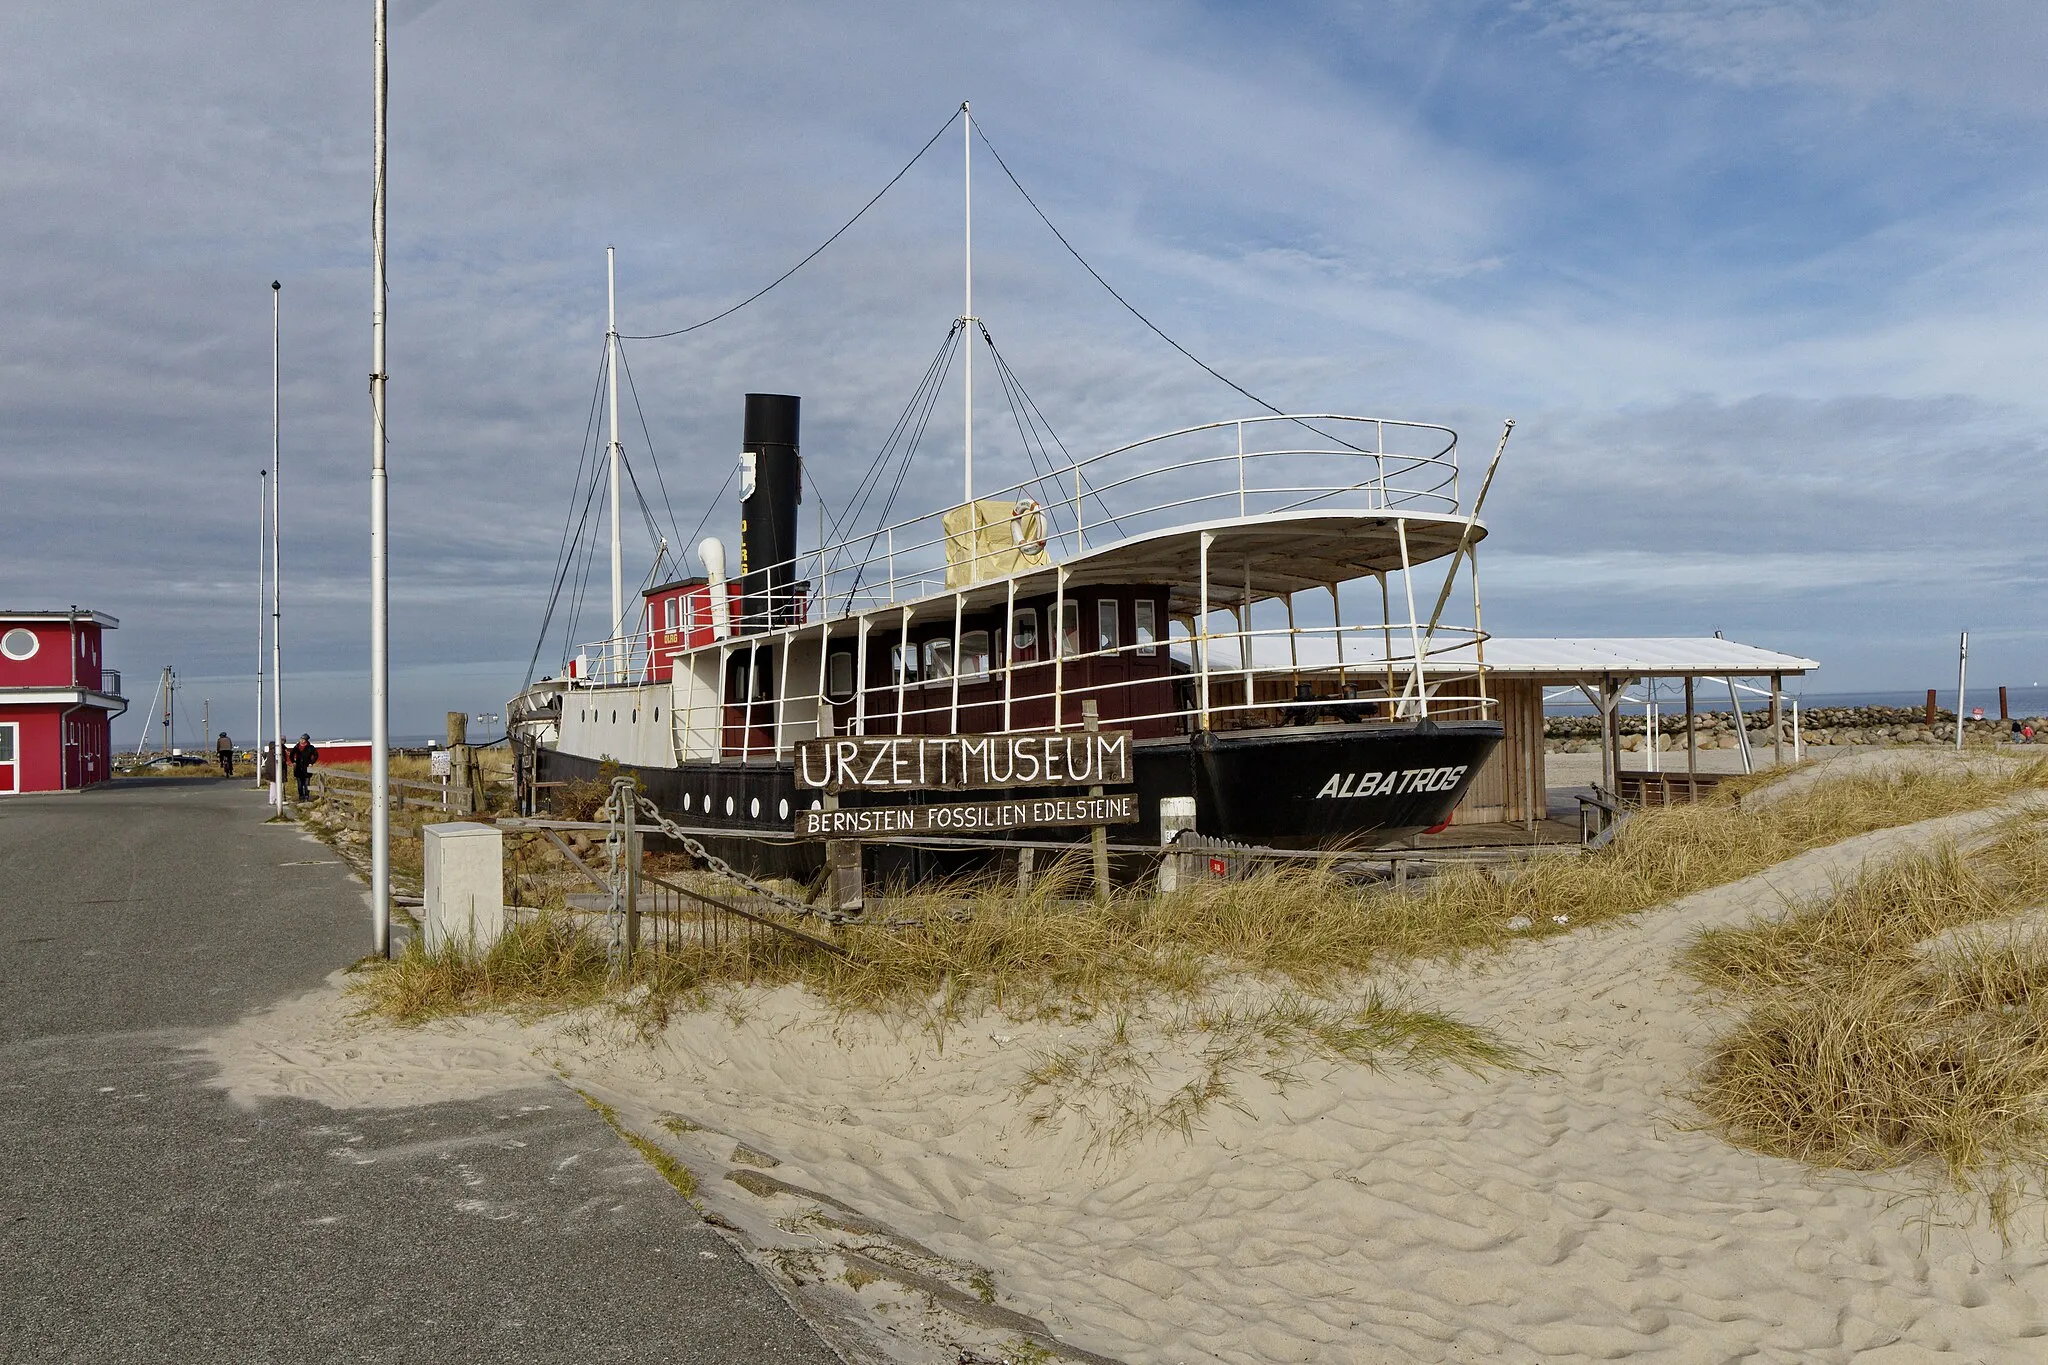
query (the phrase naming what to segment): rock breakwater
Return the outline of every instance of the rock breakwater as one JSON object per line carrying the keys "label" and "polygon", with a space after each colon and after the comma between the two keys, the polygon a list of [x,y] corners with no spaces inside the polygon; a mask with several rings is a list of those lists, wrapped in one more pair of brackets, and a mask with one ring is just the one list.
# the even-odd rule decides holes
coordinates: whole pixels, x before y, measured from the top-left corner
{"label": "rock breakwater", "polygon": [[[1800,717],[1800,737],[1805,744],[1891,746],[1913,744],[1954,744],[1956,718],[1951,710],[1937,710],[1934,724],[1928,726],[1923,708],[1873,707],[1820,707],[1804,710]],[[1553,715],[1546,717],[1546,749],[1551,752],[1596,752],[1602,725],[1596,716]],[[1701,749],[1739,748],[1734,713],[1722,710],[1696,712],[1695,729]],[[2002,742],[2009,736],[2010,722],[1994,718],[1965,720],[1965,744],[1974,747]],[[1656,747],[1660,752],[1685,748],[1683,712],[1675,708],[1660,712]],[[1640,711],[1620,716],[1621,747],[1630,753],[1648,747],[1647,719]],[[1767,707],[1741,713],[1752,745],[1770,744],[1772,737]],[[1788,743],[1792,736],[1789,706],[1782,721]],[[2037,732],[2045,726],[2041,718],[2033,718]]]}

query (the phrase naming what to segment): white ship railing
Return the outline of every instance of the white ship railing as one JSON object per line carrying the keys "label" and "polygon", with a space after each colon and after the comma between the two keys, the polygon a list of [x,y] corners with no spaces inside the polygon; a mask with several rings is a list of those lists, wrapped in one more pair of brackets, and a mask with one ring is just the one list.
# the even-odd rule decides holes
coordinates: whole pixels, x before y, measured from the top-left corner
{"label": "white ship railing", "polygon": [[[1174,729],[1229,729],[1336,717],[1393,719],[1492,715],[1481,671],[1441,656],[1474,658],[1479,629],[1394,619],[1390,608],[1368,625],[1296,626],[1291,598],[1285,628],[1255,628],[1247,612],[1221,601],[1190,623],[1160,622],[1161,639],[1065,653],[1048,653],[1060,630],[1045,621],[1035,662],[1011,658],[1005,630],[990,641],[984,666],[961,676],[950,665],[965,652],[958,622],[937,676],[917,657],[887,685],[855,686],[849,699],[827,694],[827,654],[859,634],[857,684],[865,677],[872,633],[891,636],[898,652],[911,643],[909,614],[884,611],[971,587],[948,577],[947,508],[834,542],[746,580],[765,631],[743,633],[741,602],[733,602],[733,636],[717,644],[718,735],[725,736],[725,705],[761,718],[741,727],[739,758],[780,754],[797,739],[882,726],[958,730],[965,709],[979,731],[1020,729],[1019,703],[1041,712],[1049,697],[1057,728],[1080,724],[1082,702],[1096,698],[1116,725],[1168,722]],[[1021,538],[1043,536],[1045,567],[1136,536],[1202,523],[1320,510],[1463,515],[1456,433],[1438,425],[1329,414],[1298,414],[1210,423],[1146,438],[987,493],[977,500],[1013,504]],[[579,682],[646,683],[655,675],[645,631],[582,647]],[[1080,661],[1157,655],[1166,650],[1183,670],[1165,679],[1106,679],[1079,685],[1066,666]],[[773,648],[767,699],[724,703],[732,655]],[[1147,710],[1110,702],[1112,692],[1162,684],[1168,704]],[[961,700],[961,690],[999,682],[1001,702]],[[772,743],[756,746],[755,729],[772,729]],[[677,712],[677,731],[697,720]]]}
{"label": "white ship railing", "polygon": [[[1439,425],[1334,414],[1268,415],[1204,424],[1157,435],[1044,471],[1029,479],[977,493],[977,501],[1027,504],[1020,533],[1045,538],[1047,559],[1053,563],[1136,536],[1199,522],[1309,510],[1378,511],[1400,509],[1455,515],[1462,510],[1456,433]],[[827,544],[791,563],[789,577],[808,580],[827,613],[845,614],[943,591],[947,569],[945,517],[948,507]]]}

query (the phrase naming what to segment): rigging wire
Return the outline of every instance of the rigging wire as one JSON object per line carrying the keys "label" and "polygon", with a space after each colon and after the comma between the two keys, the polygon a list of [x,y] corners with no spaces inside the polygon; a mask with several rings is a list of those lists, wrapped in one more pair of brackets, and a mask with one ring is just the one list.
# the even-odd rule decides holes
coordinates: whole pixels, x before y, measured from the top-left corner
{"label": "rigging wire", "polygon": [[[582,487],[584,470],[590,454],[591,440],[603,386],[606,361],[601,359],[592,394],[585,432],[579,451],[579,460],[565,517],[562,540],[558,549],[555,579],[521,690],[531,685],[534,672],[564,585],[568,568],[573,561],[574,543],[571,538],[570,527],[575,518],[576,501],[575,492]],[[580,524],[577,533],[580,537]]]}
{"label": "rigging wire", "polygon": [[[1077,497],[1077,503],[1091,494],[1107,518],[1120,532],[1123,528],[1120,520],[1088,478],[1086,473],[1064,445],[1051,425],[998,349],[984,324],[981,329],[990,351],[996,362],[998,373],[1007,388],[1013,388],[1033,417],[1032,425],[1034,430],[1042,426],[1045,432],[1060,449],[1069,467],[1073,469],[1084,492]],[[1054,463],[1048,449],[1045,458],[1049,471]],[[1039,439],[1040,449],[1044,449],[1043,437]],[[1076,510],[1077,518],[1081,509],[1077,504]],[[1016,409],[1013,399],[1013,414]]]}
{"label": "rigging wire", "polygon": [[[950,354],[960,323],[956,318],[927,367],[916,388],[871,464],[850,496],[841,525],[850,535],[853,527],[859,524],[899,441],[914,419],[927,391],[935,385]],[[870,551],[875,538],[871,535],[869,542]]]}
{"label": "rigging wire", "polygon": [[[642,428],[650,463],[656,475],[657,481],[669,518],[672,532],[678,530],[670,500],[643,409],[638,398],[629,362],[624,347],[619,347],[619,355],[621,368],[627,380],[635,410]],[[681,552],[686,559],[687,551],[685,546]]]}
{"label": "rigging wire", "polygon": [[[956,349],[953,343],[956,335],[964,339],[964,324],[956,318],[932,364],[927,370],[925,379],[898,421],[895,432],[909,431],[895,479],[878,519],[877,530],[869,536],[865,553],[848,594],[849,609],[864,580],[866,569],[873,561],[874,547],[888,525],[888,519],[928,425]],[[878,479],[870,493],[880,484]]]}
{"label": "rigging wire", "polygon": [[1135,318],[1162,340],[1215,379],[1275,415],[1286,416],[1284,410],[1228,378],[1166,333],[1118,292],[1072,244],[1025,189],[980,126],[970,115],[970,125],[994,158],[1010,182],[1052,234],[1093,279]]}
{"label": "rigging wire", "polygon": [[626,337],[622,339],[643,340],[662,339],[684,335],[710,325],[750,305],[787,280],[831,246],[909,172],[961,115],[962,111],[957,109],[905,165],[852,216],[811,252],[770,283],[741,301],[696,323],[671,331]]}
{"label": "rigging wire", "polygon": [[1322,437],[1355,452],[1365,453],[1364,448],[1317,428],[1302,418],[1291,418],[1284,410],[1221,373],[1166,333],[1118,292],[1078,251],[1024,188],[975,119],[969,114],[969,125],[987,148],[1006,177],[1045,226],[1091,277],[1137,320],[1171,347],[1212,377],[1275,416],[1287,418]]}

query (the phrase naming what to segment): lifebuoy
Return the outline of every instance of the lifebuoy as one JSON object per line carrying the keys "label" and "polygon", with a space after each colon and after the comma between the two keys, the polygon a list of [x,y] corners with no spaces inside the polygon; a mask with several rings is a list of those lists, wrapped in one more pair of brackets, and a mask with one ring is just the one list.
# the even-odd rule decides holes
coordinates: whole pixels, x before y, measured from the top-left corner
{"label": "lifebuoy", "polygon": [[1033,498],[1025,497],[1019,499],[1011,510],[1011,527],[1013,544],[1028,554],[1044,553],[1047,543],[1046,521],[1041,507]]}

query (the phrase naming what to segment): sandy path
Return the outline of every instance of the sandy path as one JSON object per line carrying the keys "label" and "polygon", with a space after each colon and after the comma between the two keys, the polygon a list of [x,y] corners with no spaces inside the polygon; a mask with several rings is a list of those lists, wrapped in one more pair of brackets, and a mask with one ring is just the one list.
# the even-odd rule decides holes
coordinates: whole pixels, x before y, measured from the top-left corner
{"label": "sandy path", "polygon": [[1426,967],[1391,983],[1403,994],[1492,1026],[1533,1052],[1541,1071],[1438,1078],[1316,1067],[1284,1092],[1256,1079],[1241,1088],[1246,1112],[1218,1108],[1191,1139],[1158,1135],[1105,1156],[1079,1120],[1036,1126],[1017,1086],[1031,1055],[1074,1031],[989,1019],[938,1042],[922,1031],[835,1020],[792,990],[751,997],[741,1020],[716,1012],[682,1018],[654,1048],[622,1045],[585,1021],[522,1031],[503,1021],[467,1021],[400,1036],[341,1024],[331,995],[253,1019],[214,1042],[225,1084],[245,1094],[296,1093],[337,1103],[408,1103],[444,1084],[488,1086],[499,1069],[530,1081],[534,1046],[577,1081],[682,1116],[783,1162],[775,1177],[831,1194],[951,1259],[993,1267],[1003,1303],[1040,1317],[1070,1341],[1133,1363],[1522,1359],[2032,1361],[2048,1353],[2047,1234],[2006,1253],[1986,1230],[1926,1225],[1926,1204],[1906,1192],[1747,1154],[1693,1131],[1678,1091],[1719,1025],[1672,969],[1673,952],[1704,926],[1738,922],[1854,873],[1862,862],[1986,827],[1996,816],[1980,812],[1854,839],[1624,924],[1534,943],[1480,966]]}

